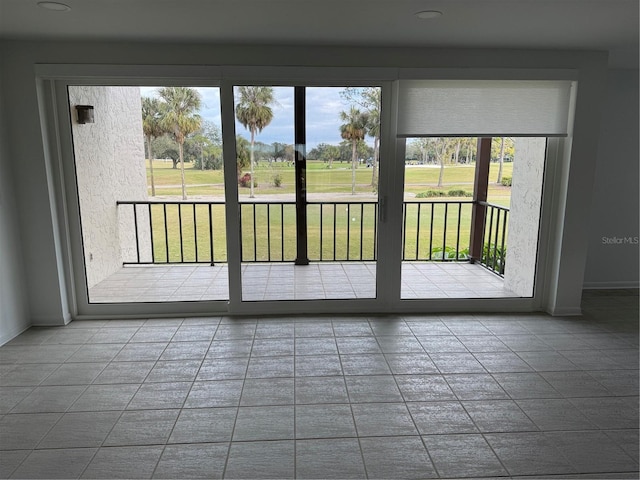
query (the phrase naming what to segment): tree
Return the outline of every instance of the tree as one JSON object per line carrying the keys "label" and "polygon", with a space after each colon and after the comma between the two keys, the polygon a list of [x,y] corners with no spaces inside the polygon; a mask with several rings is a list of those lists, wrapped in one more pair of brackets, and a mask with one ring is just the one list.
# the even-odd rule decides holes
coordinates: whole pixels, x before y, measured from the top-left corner
{"label": "tree", "polygon": [[458,141],[454,138],[450,138],[440,137],[436,138],[430,139],[434,147],[436,160],[438,161],[440,168],[438,183],[437,187],[442,187],[443,184],[445,161],[447,158],[451,158],[452,153],[452,149],[454,149]]}
{"label": "tree", "polygon": [[340,129],[341,137],[346,140],[350,141],[352,146],[352,195],[355,195],[356,175],[355,171],[357,167],[358,159],[357,151],[358,141],[362,141],[365,137],[367,132],[367,128],[369,124],[369,115],[352,106],[348,112],[341,111],[340,115],[340,119],[347,123],[341,124]]}
{"label": "tree", "polygon": [[274,101],[274,91],[272,87],[262,86],[239,86],[237,93],[236,118],[250,133],[250,173],[251,177],[250,188],[250,198],[254,198],[254,153],[255,135],[263,130],[273,120],[273,112],[271,105]]}
{"label": "tree", "polygon": [[319,144],[310,151],[309,150],[308,157],[309,159],[318,160],[328,164],[328,168],[332,168],[333,161],[340,158],[340,148],[337,146],[324,143],[319,143]]}
{"label": "tree", "polygon": [[199,130],[202,124],[202,118],[196,113],[201,105],[201,99],[200,95],[196,90],[186,87],[164,87],[159,90],[159,94],[166,104],[166,111],[163,122],[164,126],[172,135],[178,144],[181,170],[182,200],[187,200],[186,192],[184,168],[184,143],[187,136]]}
{"label": "tree", "polygon": [[155,197],[155,189],[153,165],[153,156],[152,141],[166,133],[162,121],[164,114],[163,104],[157,98],[142,97],[142,113],[143,131],[147,145],[147,149],[150,167],[151,194]]}
{"label": "tree", "polygon": [[432,151],[432,143],[430,138],[414,138],[407,146],[407,155],[414,158],[421,164],[426,164],[429,162],[430,154]]}
{"label": "tree", "polygon": [[503,167],[505,148],[505,138],[501,136],[501,142],[499,158],[499,166],[497,178],[496,184],[501,184],[502,181]]}
{"label": "tree", "polygon": [[499,142],[497,141],[492,141],[491,150],[491,159],[499,162],[498,176],[496,183],[500,184],[502,180],[503,165],[504,161],[513,161],[515,153],[515,144],[513,138],[509,137],[501,137]]}
{"label": "tree", "polygon": [[152,147],[156,157],[160,159],[166,159],[168,158],[172,160],[172,168],[176,169],[179,162],[179,155],[177,142],[167,134],[166,134],[152,140]]}
{"label": "tree", "polygon": [[287,145],[282,143],[276,142],[275,142],[271,144],[272,154],[272,158],[274,162],[283,161],[284,161],[286,152],[286,147]]}
{"label": "tree", "polygon": [[236,139],[237,177],[239,183],[243,170],[249,165],[250,161],[250,148],[249,141],[243,137],[237,134]]}
{"label": "tree", "polygon": [[222,168],[222,144],[220,128],[214,123],[210,121],[204,121],[201,129],[194,135],[188,138],[185,142],[185,162],[191,156],[194,162],[194,167],[203,170],[217,170]]}
{"label": "tree", "polygon": [[381,89],[377,87],[355,88],[357,87],[347,87],[341,92],[341,96],[352,104],[354,103],[361,107],[368,114],[369,118],[366,129],[366,134],[374,138],[374,143],[372,165],[372,175],[371,186],[377,190],[378,180],[379,146],[380,140],[380,120],[381,98]]}
{"label": "tree", "polygon": [[212,146],[212,145],[208,138],[200,133],[198,133],[185,141],[185,151],[186,149],[187,145],[192,152],[191,154],[194,159],[194,164],[195,168],[205,169],[205,158],[209,158],[209,152]]}

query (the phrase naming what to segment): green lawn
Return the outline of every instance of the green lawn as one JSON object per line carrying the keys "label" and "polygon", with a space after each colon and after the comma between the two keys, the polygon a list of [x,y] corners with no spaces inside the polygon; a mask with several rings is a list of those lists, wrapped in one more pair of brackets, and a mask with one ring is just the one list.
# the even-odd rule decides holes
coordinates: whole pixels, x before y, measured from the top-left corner
{"label": "green lawn", "polygon": [[[310,160],[307,164],[307,189],[309,193],[351,193],[351,168],[345,163],[335,163],[331,170],[322,162]],[[255,191],[256,195],[281,194],[294,194],[294,168],[284,163],[275,163],[270,166],[265,164],[258,165],[255,170],[255,177],[258,185]],[[224,195],[223,170],[200,170],[192,168],[188,163],[185,167],[185,177],[188,196]],[[172,169],[172,163],[155,160],[154,165],[154,177],[157,196],[181,196],[180,169]],[[439,169],[431,167],[407,167],[405,175],[405,191],[413,194],[432,189],[437,189]],[[469,166],[446,166],[442,190],[461,189],[473,192],[474,165]],[[510,189],[496,184],[498,165],[492,162],[490,169],[489,197],[491,201],[504,205],[510,196]],[[371,168],[359,167],[356,171],[356,191],[362,193],[371,193]],[[512,163],[504,163],[503,176],[512,176]],[[278,173],[282,179],[281,187],[273,187],[273,178]],[[241,194],[248,194],[249,189],[240,187]],[[147,167],[148,184],[150,185],[150,173]]]}
{"label": "green lawn", "polygon": [[[162,206],[152,206],[152,214],[154,254],[156,262],[177,262],[211,262],[211,249],[215,263],[227,260],[224,205],[167,205],[166,212]],[[362,206],[342,204],[336,205],[309,205],[307,210],[308,222],[308,252],[310,260],[370,260],[374,258],[376,236],[375,207],[371,205]],[[471,221],[471,206],[453,204],[447,208],[445,237],[445,206],[441,203],[419,205],[411,203],[406,206],[404,250],[406,259],[427,259],[431,250],[444,247],[468,249]],[[241,204],[243,261],[291,261],[295,259],[295,207],[291,205]],[[330,170],[321,162],[307,161],[308,191],[312,193],[351,193],[351,171],[346,164],[337,163]],[[261,200],[268,200],[269,193],[291,194],[290,202],[294,200],[294,169],[283,163],[274,166],[260,165],[256,168],[257,187],[255,194]],[[185,173],[188,196],[223,195],[223,171],[200,171],[187,166]],[[157,197],[175,196],[180,199],[180,170],[171,168],[171,162],[154,161],[154,173]],[[406,171],[406,192],[415,193],[437,189],[438,168],[424,168],[408,167]],[[444,192],[454,189],[473,191],[474,166],[446,166]],[[489,187],[489,201],[500,205],[509,206],[510,188],[491,183]],[[370,193],[371,170],[362,166],[356,171],[357,192]],[[271,179],[276,172],[281,175],[283,182],[280,188],[273,187]],[[437,197],[434,201],[467,201],[471,198],[453,198]],[[491,164],[490,179],[497,177],[497,165]],[[504,165],[504,175],[511,176],[512,163]],[[248,188],[240,188],[242,194],[248,195]],[[356,195],[352,201],[360,201]]]}

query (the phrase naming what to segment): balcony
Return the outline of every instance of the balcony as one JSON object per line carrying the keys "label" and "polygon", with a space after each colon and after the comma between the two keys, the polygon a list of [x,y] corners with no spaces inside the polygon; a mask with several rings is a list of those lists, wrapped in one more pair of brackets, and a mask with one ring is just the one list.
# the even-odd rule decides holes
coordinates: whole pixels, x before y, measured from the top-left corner
{"label": "balcony", "polygon": [[[377,202],[359,201],[307,202],[306,252],[301,253],[296,229],[295,202],[241,202],[240,210],[243,299],[248,301],[286,299],[346,299],[375,297],[375,274],[377,254],[378,206]],[[120,201],[118,205],[125,241],[123,245],[123,268],[92,287],[90,293],[91,303],[228,300],[228,282],[224,203],[215,201],[181,202]],[[402,298],[496,298],[518,296],[503,287],[509,209],[492,204],[462,200],[442,201],[405,201],[403,211]],[[472,220],[480,214],[482,219],[482,230],[474,235]],[[478,259],[472,258],[472,238],[480,242]]]}

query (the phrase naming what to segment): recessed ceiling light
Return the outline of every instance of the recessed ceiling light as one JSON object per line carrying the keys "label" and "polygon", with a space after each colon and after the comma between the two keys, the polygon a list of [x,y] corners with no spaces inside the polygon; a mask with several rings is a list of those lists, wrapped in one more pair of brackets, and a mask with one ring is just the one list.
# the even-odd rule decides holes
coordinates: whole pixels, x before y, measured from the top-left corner
{"label": "recessed ceiling light", "polygon": [[422,11],[415,13],[415,16],[421,19],[432,19],[437,18],[442,16],[444,14],[440,11],[432,10],[428,10],[426,11]]}
{"label": "recessed ceiling light", "polygon": [[39,2],[37,5],[42,8],[49,10],[56,11],[70,11],[71,7],[65,4],[57,2],[43,1],[44,2]]}

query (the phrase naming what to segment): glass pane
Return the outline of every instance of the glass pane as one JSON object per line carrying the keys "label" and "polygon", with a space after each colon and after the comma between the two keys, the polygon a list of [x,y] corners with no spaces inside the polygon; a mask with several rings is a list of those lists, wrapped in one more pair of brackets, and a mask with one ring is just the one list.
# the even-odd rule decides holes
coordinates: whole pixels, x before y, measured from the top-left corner
{"label": "glass pane", "polygon": [[[302,118],[295,119],[295,87],[255,87],[235,87],[239,194],[241,218],[243,301],[372,298],[376,297],[377,183],[377,149],[379,142],[380,88],[298,87]],[[305,144],[297,143],[295,137],[305,130]],[[303,190],[305,199],[296,203],[297,193],[299,199]],[[258,108],[262,108],[263,117],[258,121]]]}
{"label": "glass pane", "polygon": [[[532,296],[535,277],[535,266],[546,139],[508,138],[494,138],[490,143],[490,158],[488,176],[484,181],[487,192],[486,201],[474,204],[473,199],[475,189],[483,184],[482,175],[477,175],[478,139],[458,137],[408,138],[406,145],[403,226],[402,298],[484,298]],[[517,217],[513,217],[510,210],[513,202],[517,203]],[[519,188],[512,188],[512,178],[520,179]]]}
{"label": "glass pane", "polygon": [[[213,300],[229,299],[227,269],[219,89],[215,88],[157,87],[71,86],[68,91],[72,120],[73,142],[82,226],[82,238],[90,303],[151,302]],[[88,119],[82,114],[85,110],[93,113]]]}

